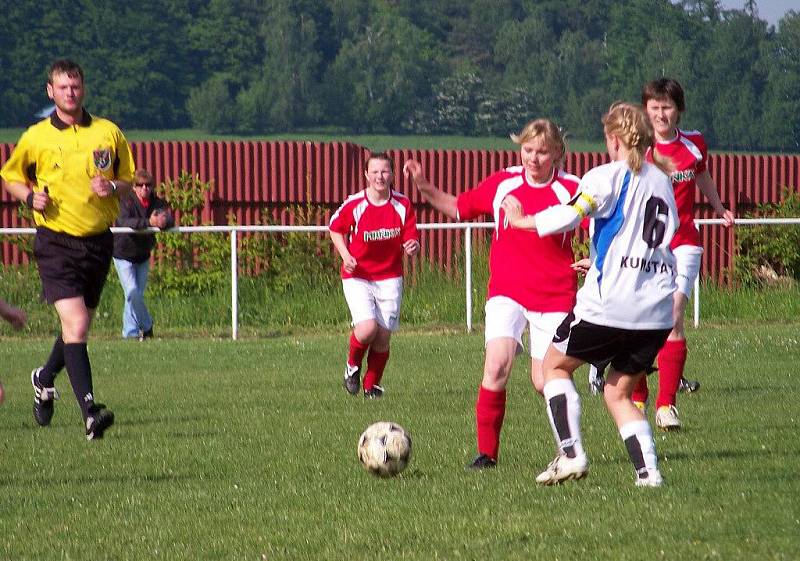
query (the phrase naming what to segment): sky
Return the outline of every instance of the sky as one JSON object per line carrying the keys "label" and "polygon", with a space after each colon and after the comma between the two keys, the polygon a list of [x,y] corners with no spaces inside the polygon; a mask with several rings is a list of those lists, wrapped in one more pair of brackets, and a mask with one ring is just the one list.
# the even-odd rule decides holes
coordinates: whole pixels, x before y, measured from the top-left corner
{"label": "sky", "polygon": [[[783,15],[791,9],[800,12],[800,0],[756,0],[758,8],[758,14],[760,18],[766,21],[771,25],[776,25]],[[745,0],[721,0],[721,5],[726,9],[742,9],[745,4]]]}

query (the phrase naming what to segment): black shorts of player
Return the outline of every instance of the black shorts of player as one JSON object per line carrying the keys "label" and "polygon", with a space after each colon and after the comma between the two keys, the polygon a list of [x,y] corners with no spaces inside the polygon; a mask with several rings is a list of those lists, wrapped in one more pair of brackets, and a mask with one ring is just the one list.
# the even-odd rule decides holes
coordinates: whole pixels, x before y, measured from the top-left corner
{"label": "black shorts of player", "polygon": [[37,261],[44,299],[51,305],[60,300],[79,296],[83,297],[87,308],[93,309],[97,307],[111,264],[113,248],[113,234],[109,231],[93,236],[77,237],[40,227],[37,231],[34,244],[34,255]]}
{"label": "black shorts of player", "polygon": [[623,373],[632,374],[643,372],[650,373],[654,371],[653,362],[672,329],[634,330],[600,325],[581,320],[576,321],[574,314],[569,314],[557,330],[552,343],[560,351],[569,356],[597,365],[610,363],[613,369]]}

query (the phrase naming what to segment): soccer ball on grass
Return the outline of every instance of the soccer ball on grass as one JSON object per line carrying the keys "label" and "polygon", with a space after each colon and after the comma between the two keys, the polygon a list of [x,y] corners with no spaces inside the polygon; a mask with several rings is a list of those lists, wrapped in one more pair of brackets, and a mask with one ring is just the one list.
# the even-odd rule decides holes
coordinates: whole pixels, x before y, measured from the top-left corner
{"label": "soccer ball on grass", "polygon": [[405,469],[411,459],[412,444],[411,437],[403,427],[394,422],[382,421],[370,425],[361,435],[358,442],[358,456],[364,468],[374,475],[381,477],[391,477],[397,475]]}

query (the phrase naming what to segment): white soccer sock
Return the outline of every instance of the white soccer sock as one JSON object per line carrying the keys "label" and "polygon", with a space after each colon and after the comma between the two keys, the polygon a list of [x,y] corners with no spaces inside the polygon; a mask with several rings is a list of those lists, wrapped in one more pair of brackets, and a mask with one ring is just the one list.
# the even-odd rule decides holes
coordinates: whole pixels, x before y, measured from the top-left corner
{"label": "white soccer sock", "polygon": [[[543,393],[547,406],[548,418],[552,428],[556,443],[562,453],[566,453],[565,449],[572,448],[577,458],[585,457],[585,452],[583,448],[580,430],[581,405],[580,398],[571,379],[555,379],[546,383],[543,389]],[[564,411],[553,413],[552,405],[559,402],[562,395],[564,404],[557,407],[563,407]],[[569,434],[567,438],[562,439],[559,430],[559,426],[563,431],[567,427]],[[562,413],[564,417],[558,418]],[[563,426],[566,421],[566,427]]]}
{"label": "white soccer sock", "polygon": [[619,432],[623,442],[632,437],[635,437],[642,455],[646,469],[650,472],[658,470],[656,450],[652,432],[649,423],[645,420],[628,422],[620,428]]}

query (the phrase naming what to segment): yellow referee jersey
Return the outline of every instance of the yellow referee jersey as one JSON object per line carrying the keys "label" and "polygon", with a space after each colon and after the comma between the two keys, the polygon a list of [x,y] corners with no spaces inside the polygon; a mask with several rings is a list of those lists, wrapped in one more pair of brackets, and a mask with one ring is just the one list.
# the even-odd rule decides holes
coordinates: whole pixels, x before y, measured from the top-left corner
{"label": "yellow referee jersey", "polygon": [[5,182],[29,184],[36,191],[47,191],[51,200],[43,212],[33,212],[35,223],[54,231],[81,237],[99,234],[112,226],[119,212],[119,202],[116,196],[100,198],[91,189],[90,180],[99,173],[110,180],[117,179],[132,182],[135,166],[129,145],[120,129],[111,121],[93,116],[84,110],[81,120],[77,125],[67,125],[55,114],[26,129],[0,173]]}

